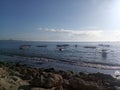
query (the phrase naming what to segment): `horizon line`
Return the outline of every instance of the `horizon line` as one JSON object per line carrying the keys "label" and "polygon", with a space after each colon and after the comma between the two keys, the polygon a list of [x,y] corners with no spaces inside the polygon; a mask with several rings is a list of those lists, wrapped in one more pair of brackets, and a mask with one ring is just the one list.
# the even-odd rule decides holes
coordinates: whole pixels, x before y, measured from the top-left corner
{"label": "horizon line", "polygon": [[53,40],[23,40],[11,39],[0,39],[0,41],[26,41],[30,42],[28,41],[35,42],[120,42],[120,41],[113,41],[115,40],[111,41],[73,41],[67,40],[69,41],[57,40],[59,41]]}

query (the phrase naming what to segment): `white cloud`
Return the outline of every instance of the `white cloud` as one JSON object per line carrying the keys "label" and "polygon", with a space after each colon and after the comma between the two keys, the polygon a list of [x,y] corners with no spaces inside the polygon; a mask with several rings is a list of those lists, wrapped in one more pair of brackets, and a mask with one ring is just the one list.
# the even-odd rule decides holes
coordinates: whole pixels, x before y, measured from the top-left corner
{"label": "white cloud", "polygon": [[41,29],[41,28],[38,30],[44,30],[48,32],[61,33],[65,33],[71,35],[75,36],[73,35],[81,36],[99,36],[97,37],[101,36],[101,35],[103,31],[101,30],[72,30],[58,29],[47,29],[49,28]]}
{"label": "white cloud", "polygon": [[92,28],[94,29],[89,28],[91,29],[74,30],[59,29],[55,29],[53,28],[54,29],[44,28],[39,28],[41,29],[37,29],[45,33],[48,33],[45,35],[49,35],[44,37],[52,36],[50,37],[52,38],[47,38],[53,40],[56,38],[57,40],[59,36],[59,40],[63,40],[64,42],[64,40],[68,41],[66,40],[73,41],[120,41],[120,30],[110,30],[98,29]]}

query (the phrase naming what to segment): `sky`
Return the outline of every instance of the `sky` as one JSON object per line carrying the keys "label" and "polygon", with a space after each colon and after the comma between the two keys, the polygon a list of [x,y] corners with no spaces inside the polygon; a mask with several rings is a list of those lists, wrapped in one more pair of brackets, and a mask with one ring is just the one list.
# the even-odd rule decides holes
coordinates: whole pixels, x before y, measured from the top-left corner
{"label": "sky", "polygon": [[89,41],[120,41],[120,0],[0,0],[0,40],[5,40],[12,39],[17,40],[38,41]]}

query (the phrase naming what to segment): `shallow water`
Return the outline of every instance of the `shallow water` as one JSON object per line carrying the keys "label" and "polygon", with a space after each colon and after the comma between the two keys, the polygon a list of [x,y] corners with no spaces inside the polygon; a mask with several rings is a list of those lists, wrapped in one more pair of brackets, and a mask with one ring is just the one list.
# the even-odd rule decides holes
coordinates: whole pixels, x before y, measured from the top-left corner
{"label": "shallow water", "polygon": [[[0,60],[6,60],[28,64],[32,66],[41,67],[54,67],[59,68],[61,67],[65,69],[72,67],[72,69],[74,68],[78,68],[78,70],[81,66],[83,69],[83,66],[86,72],[85,66],[87,68],[92,68],[102,70],[120,70],[120,43],[118,42],[78,42],[73,42],[69,43],[65,42],[40,42],[22,41],[0,41]],[[30,45],[32,46],[28,49],[22,50],[19,49],[20,45]],[[64,45],[62,44],[67,44],[70,46],[62,47],[64,51],[60,51],[59,48],[62,48],[55,45]],[[102,50],[105,49],[107,54],[106,53],[106,57],[103,57],[102,54]],[[39,45],[47,45],[47,47],[36,47]],[[97,48],[85,48],[85,46],[95,47]],[[108,46],[103,46],[105,45],[110,45]],[[92,69],[91,71],[96,71]],[[106,72],[108,71],[104,71]],[[101,44],[103,45],[100,45]],[[78,46],[75,46],[76,45]]]}

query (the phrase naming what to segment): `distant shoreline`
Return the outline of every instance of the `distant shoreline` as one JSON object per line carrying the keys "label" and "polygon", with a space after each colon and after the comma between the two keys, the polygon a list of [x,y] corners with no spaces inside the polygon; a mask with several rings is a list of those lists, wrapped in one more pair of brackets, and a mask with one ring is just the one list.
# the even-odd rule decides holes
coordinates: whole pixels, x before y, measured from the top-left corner
{"label": "distant shoreline", "polygon": [[42,41],[36,40],[13,40],[15,39],[9,40],[10,39],[6,40],[0,40],[1,41],[12,41],[25,42],[48,42],[52,43],[53,42],[58,43],[56,42],[61,43],[112,43],[113,42],[120,43],[120,41],[50,41],[40,40]]}

